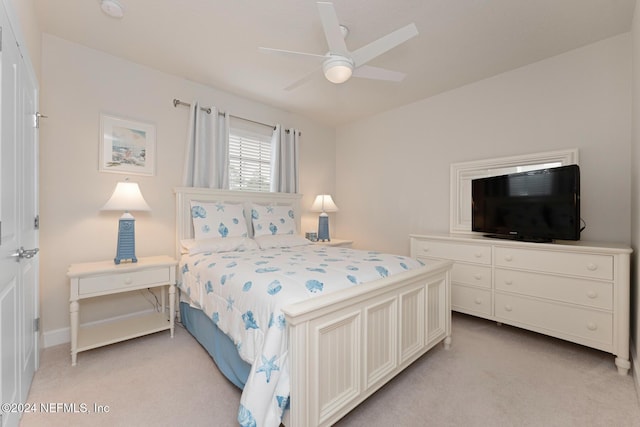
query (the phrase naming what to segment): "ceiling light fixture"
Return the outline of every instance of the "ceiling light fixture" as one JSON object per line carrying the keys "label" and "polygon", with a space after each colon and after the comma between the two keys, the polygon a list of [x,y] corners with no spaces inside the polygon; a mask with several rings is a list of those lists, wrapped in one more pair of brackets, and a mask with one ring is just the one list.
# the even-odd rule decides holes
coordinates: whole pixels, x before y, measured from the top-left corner
{"label": "ceiling light fixture", "polygon": [[124,13],[124,9],[120,2],[116,0],[101,0],[101,8],[104,13],[111,17],[119,19],[123,17]]}
{"label": "ceiling light fixture", "polygon": [[337,55],[331,55],[323,64],[323,71],[326,78],[333,83],[338,84],[346,82],[352,75],[354,66],[353,61],[346,57]]}

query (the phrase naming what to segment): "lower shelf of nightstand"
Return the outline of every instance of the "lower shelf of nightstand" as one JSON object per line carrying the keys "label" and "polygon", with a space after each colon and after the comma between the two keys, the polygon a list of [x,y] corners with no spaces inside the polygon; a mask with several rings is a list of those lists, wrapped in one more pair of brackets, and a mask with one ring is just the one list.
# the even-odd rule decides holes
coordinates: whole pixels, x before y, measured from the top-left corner
{"label": "lower shelf of nightstand", "polygon": [[77,352],[88,350],[157,332],[171,329],[169,318],[163,313],[154,312],[147,314],[89,326],[80,326],[78,334]]}

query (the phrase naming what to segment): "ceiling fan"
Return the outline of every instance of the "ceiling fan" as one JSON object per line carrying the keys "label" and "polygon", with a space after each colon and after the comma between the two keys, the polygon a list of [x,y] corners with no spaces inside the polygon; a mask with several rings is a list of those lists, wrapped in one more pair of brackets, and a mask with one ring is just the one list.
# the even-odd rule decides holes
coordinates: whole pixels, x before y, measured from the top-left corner
{"label": "ceiling fan", "polygon": [[[412,23],[351,52],[346,47],[345,40],[348,30],[345,26],[340,25],[333,4],[329,2],[317,2],[320,17],[329,49],[329,52],[323,55],[262,47],[258,48],[263,52],[281,54],[288,56],[315,58],[322,61],[322,69],[327,80],[336,84],[344,83],[353,76],[365,78],[398,82],[404,80],[405,74],[397,71],[366,65],[366,63],[419,34],[416,25]],[[285,88],[285,90],[291,90],[301,85],[311,79],[317,70],[313,72]]]}

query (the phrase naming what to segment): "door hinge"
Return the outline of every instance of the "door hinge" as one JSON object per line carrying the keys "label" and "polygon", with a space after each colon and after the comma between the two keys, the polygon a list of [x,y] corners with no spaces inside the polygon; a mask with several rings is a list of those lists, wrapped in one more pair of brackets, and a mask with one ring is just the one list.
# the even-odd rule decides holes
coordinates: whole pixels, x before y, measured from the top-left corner
{"label": "door hinge", "polygon": [[35,128],[39,128],[40,120],[42,118],[48,118],[48,116],[44,115],[39,112],[36,112],[35,115]]}
{"label": "door hinge", "polygon": [[36,215],[35,219],[34,217],[34,228],[35,230],[39,230],[39,215]]}
{"label": "door hinge", "polygon": [[35,319],[34,320],[34,332],[39,332],[40,330],[40,319],[39,317]]}

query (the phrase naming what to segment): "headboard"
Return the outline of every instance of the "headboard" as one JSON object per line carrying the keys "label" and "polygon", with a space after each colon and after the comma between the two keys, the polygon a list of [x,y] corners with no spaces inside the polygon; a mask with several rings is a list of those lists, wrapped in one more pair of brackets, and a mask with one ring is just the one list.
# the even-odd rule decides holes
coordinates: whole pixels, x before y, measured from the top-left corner
{"label": "headboard", "polygon": [[301,194],[283,193],[237,191],[204,188],[181,187],[173,189],[176,195],[176,256],[179,260],[181,253],[181,247],[180,240],[192,238],[194,235],[191,216],[191,201],[212,202],[243,203],[245,206],[245,218],[250,235],[252,235],[251,211],[250,206],[253,203],[264,205],[288,205],[293,206],[297,230],[300,234],[301,226],[301,211],[300,206]]}

